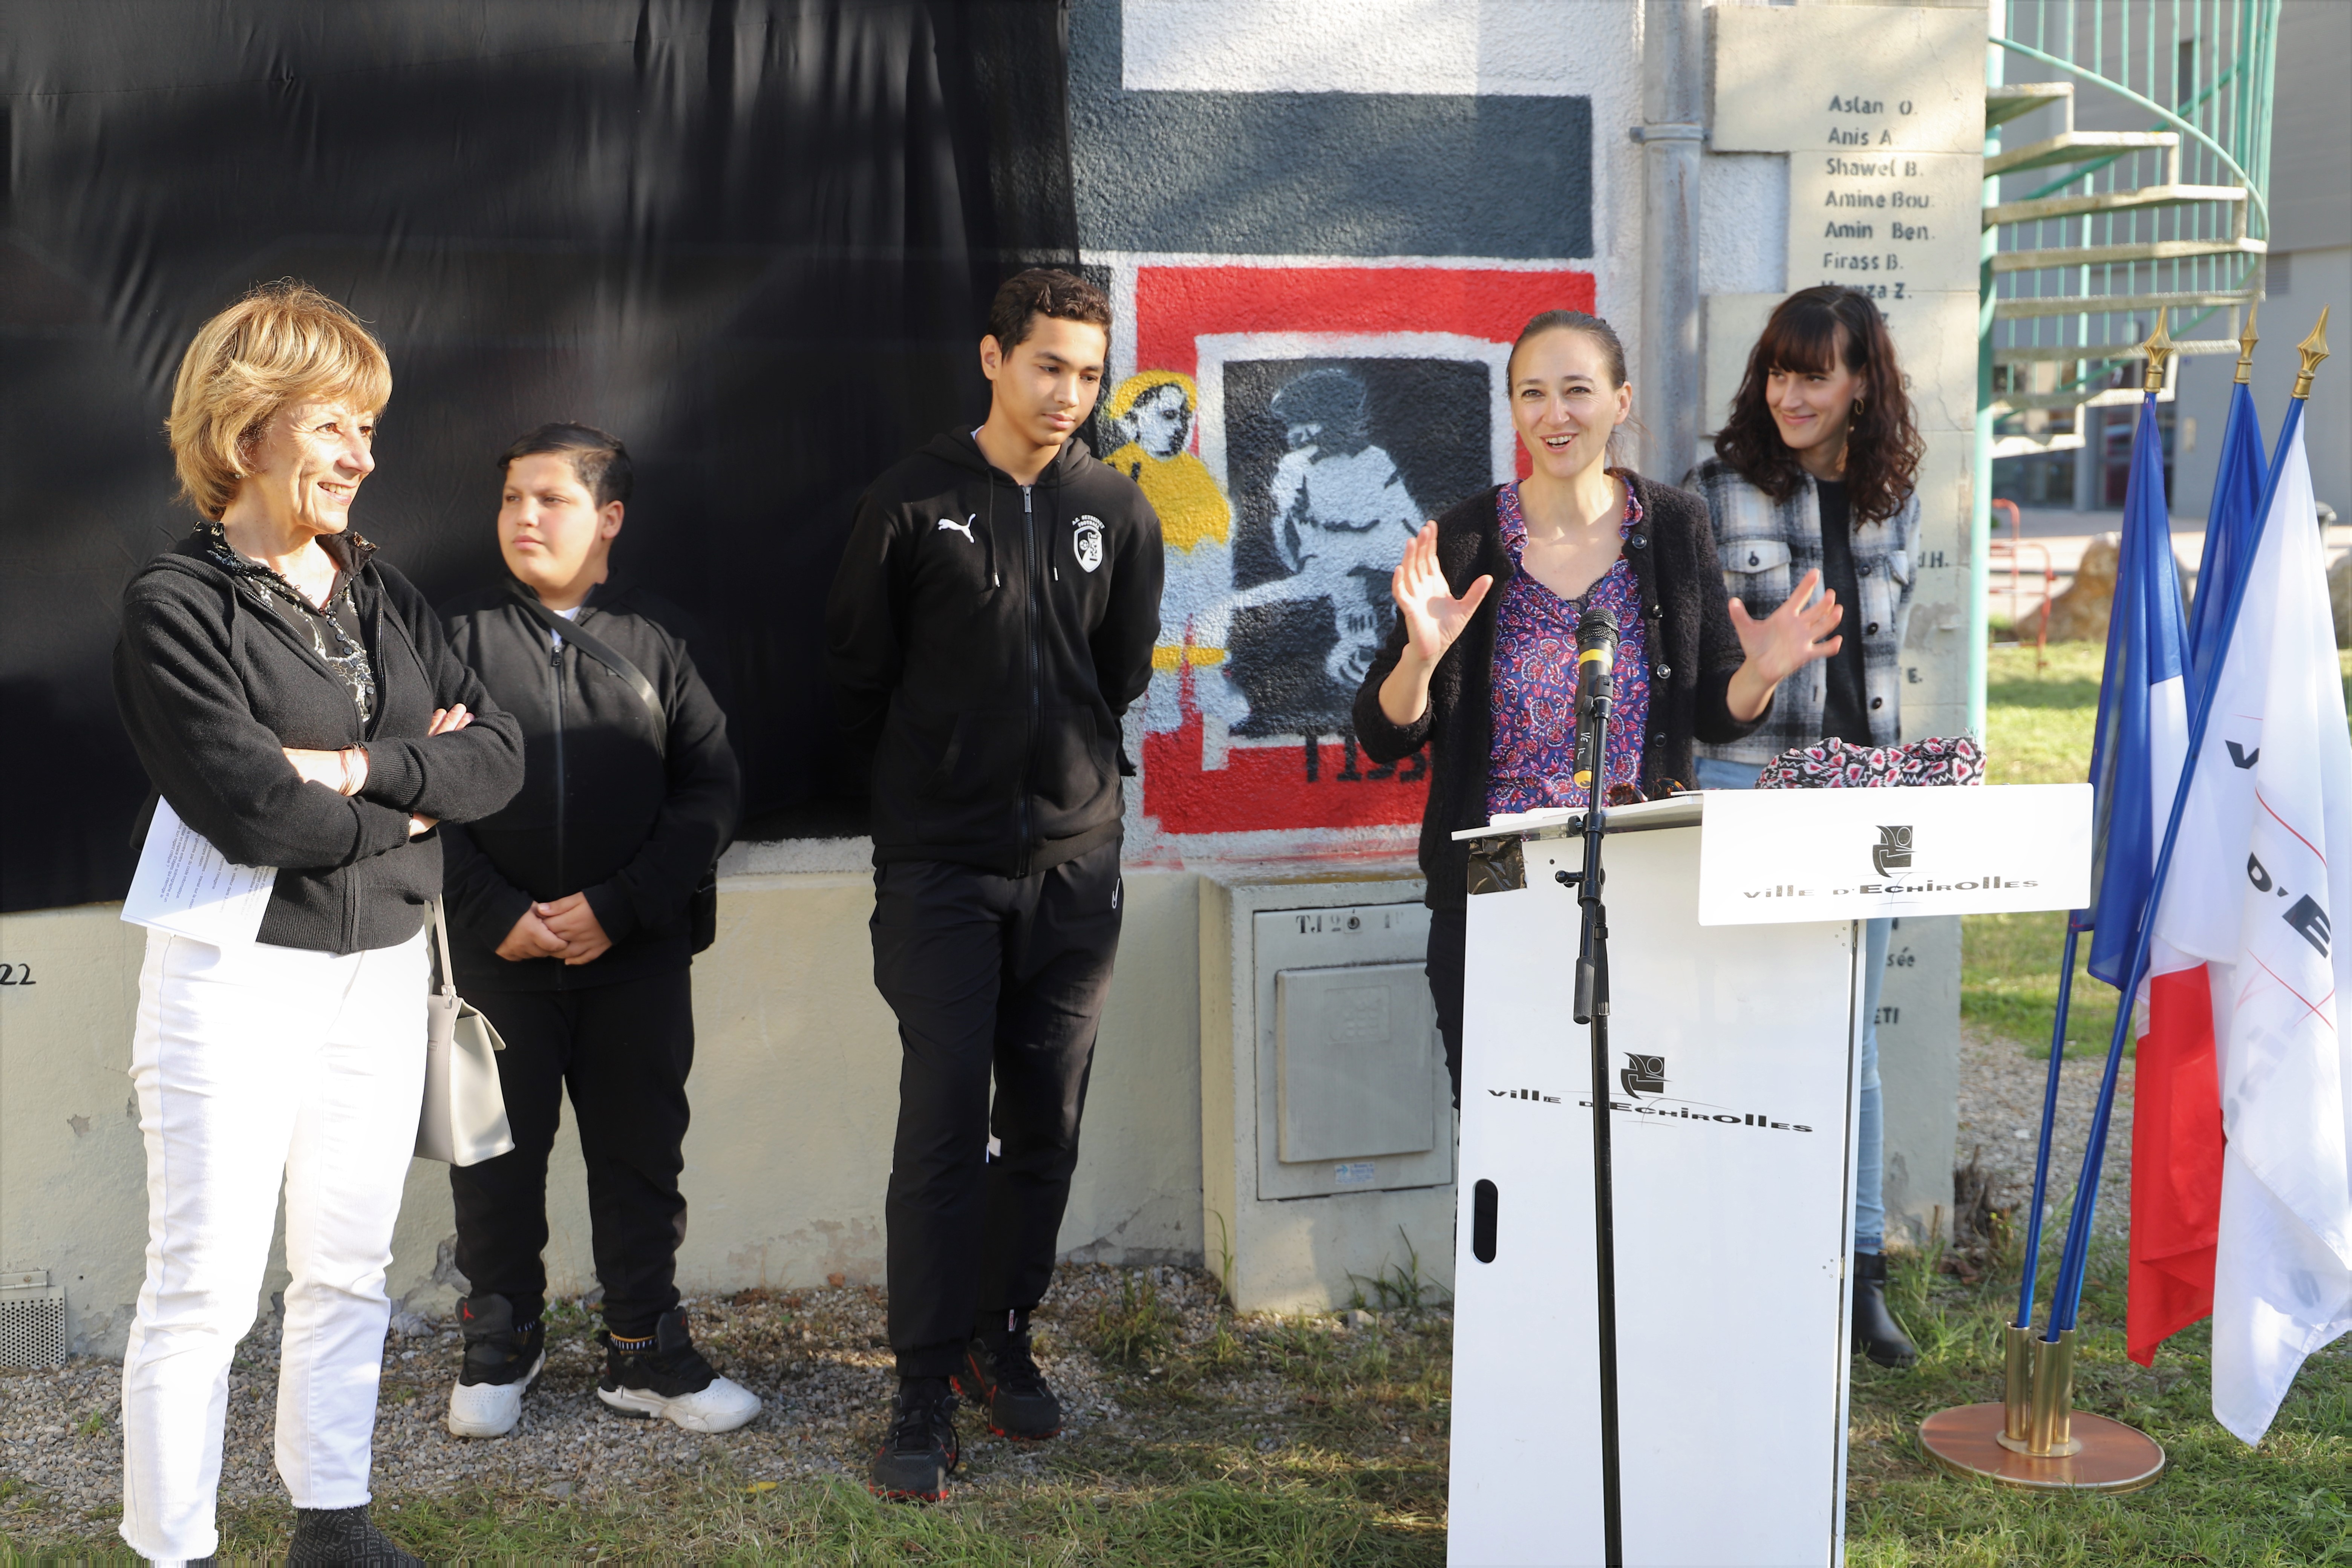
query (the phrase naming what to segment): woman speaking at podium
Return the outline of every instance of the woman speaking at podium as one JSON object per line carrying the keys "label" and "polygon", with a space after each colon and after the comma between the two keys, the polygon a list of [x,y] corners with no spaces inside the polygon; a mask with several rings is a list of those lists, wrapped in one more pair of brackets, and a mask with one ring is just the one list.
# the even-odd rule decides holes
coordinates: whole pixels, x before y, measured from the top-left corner
{"label": "woman speaking at podium", "polygon": [[[1914,548],[1921,512],[1914,484],[1922,449],[1891,337],[1877,306],[1858,289],[1825,285],[1794,292],[1776,308],[1756,344],[1711,458],[1685,481],[1704,497],[1715,522],[1727,587],[1735,604],[1779,603],[1797,574],[1817,574],[1843,608],[1836,653],[1784,693],[1769,721],[1741,738],[1703,736],[1695,768],[1702,789],[1753,788],[1763,765],[1783,751],[1836,739],[1862,747],[1888,747],[1900,742],[1901,650],[1914,591]],[[1909,1365],[1916,1351],[1884,1305],[1883,1115],[1875,1023],[1892,921],[1866,921],[1856,1189],[1854,1348],[1884,1366]]]}
{"label": "woman speaking at podium", "polygon": [[1533,467],[1528,479],[1475,494],[1425,526],[1407,547],[1391,585],[1401,615],[1362,683],[1353,711],[1359,743],[1377,763],[1392,763],[1428,744],[1432,781],[1419,848],[1433,919],[1426,967],[1457,1106],[1460,1099],[1467,848],[1449,837],[1502,814],[1585,804],[1574,776],[1577,625],[1589,606],[1609,607],[1621,628],[1604,767],[1605,800],[1640,799],[1692,778],[1695,742],[1733,743],[1759,728],[1785,677],[1838,650],[1836,601],[1802,608],[1818,584],[1813,573],[1761,621],[1727,597],[1705,503],[1607,460],[1617,430],[1632,418],[1632,394],[1620,340],[1605,321],[1580,312],[1554,310],[1530,320],[1513,346],[1506,372],[1514,424]]}

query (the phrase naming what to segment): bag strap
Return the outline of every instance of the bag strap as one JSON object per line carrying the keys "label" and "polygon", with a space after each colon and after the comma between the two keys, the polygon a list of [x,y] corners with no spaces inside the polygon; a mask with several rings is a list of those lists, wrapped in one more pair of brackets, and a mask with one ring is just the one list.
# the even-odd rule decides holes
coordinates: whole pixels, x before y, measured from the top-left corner
{"label": "bag strap", "polygon": [[431,903],[431,921],[434,936],[434,952],[438,975],[437,991],[446,997],[455,997],[454,970],[442,897],[436,896]]}
{"label": "bag strap", "polygon": [[509,578],[509,590],[517,602],[550,632],[573,643],[583,652],[603,664],[633,690],[648,713],[655,726],[656,752],[666,756],[667,718],[661,700],[649,680],[634,663],[595,637],[550,609],[521,584]]}

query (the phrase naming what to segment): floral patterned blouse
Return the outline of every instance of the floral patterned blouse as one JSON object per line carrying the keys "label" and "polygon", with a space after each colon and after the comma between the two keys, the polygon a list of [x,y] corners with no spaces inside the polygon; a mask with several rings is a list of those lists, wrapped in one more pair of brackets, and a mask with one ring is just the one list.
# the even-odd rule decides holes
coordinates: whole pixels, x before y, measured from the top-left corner
{"label": "floral patterned blouse", "polygon": [[[1583,611],[1595,605],[1611,609],[1622,634],[1613,666],[1612,709],[1606,742],[1603,798],[1619,784],[1637,784],[1651,694],[1646,635],[1634,569],[1622,553],[1580,598],[1564,598],[1526,572],[1520,563],[1528,534],[1516,483],[1496,496],[1501,535],[1517,572],[1503,590],[1497,612],[1492,686],[1493,735],[1486,799],[1489,816],[1586,804],[1585,793],[1575,784],[1577,626]],[[1636,495],[1627,485],[1621,540],[1639,525],[1643,516]]]}

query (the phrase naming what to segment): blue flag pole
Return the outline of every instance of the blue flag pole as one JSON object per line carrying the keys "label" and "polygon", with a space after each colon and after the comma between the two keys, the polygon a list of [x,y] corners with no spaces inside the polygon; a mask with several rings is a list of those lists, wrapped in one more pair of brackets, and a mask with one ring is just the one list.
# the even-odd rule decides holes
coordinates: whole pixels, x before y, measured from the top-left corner
{"label": "blue flag pole", "polygon": [[[2137,991],[2146,974],[2155,925],[2219,684],[2218,679],[2242,607],[2247,574],[2240,570],[2230,585],[2210,667],[2216,675],[2198,690],[2186,755],[2158,858],[2150,892],[2135,923],[2126,984],[2120,989],[2116,1019],[2087,1142],[2045,1337],[2051,1341],[2075,1325],[2087,1263],[2088,1242],[2122,1053],[2130,1033]],[[2266,475],[2248,550],[2248,561],[2259,546],[2288,452],[2300,424],[2308,389],[2308,374],[2299,381]]]}
{"label": "blue flag pole", "polygon": [[2070,915],[2066,931],[2052,1038],[2028,1223],[2018,1311],[2012,1327],[2032,1329],[2049,1172],[2054,1132],[2055,1102],[2061,1078],[2074,973],[2080,930],[2075,915]]}
{"label": "blue flag pole", "polygon": [[[2232,584],[2252,556],[2250,535],[2256,527],[2269,460],[2263,447],[2258,413],[2250,391],[2252,359],[2257,338],[2254,307],[2250,305],[2240,342],[2242,349],[2208,516],[2193,605],[2186,626],[2191,665],[2190,691],[2202,688],[2209,677]],[[2059,1063],[2070,1007],[2072,973],[2077,937],[2093,927],[2099,899],[2095,892],[2091,908],[2077,912],[2068,925],[2066,955],[2053,1031],[2053,1051],[2028,1229],[2018,1326],[2030,1327],[2046,1197],[2045,1179],[2053,1136]],[[2091,775],[2095,785],[2108,786],[2100,760],[2106,756],[2108,705],[2103,701]],[[2108,670],[2118,670],[2111,632]]]}
{"label": "blue flag pole", "polygon": [[2250,536],[2255,526],[2269,461],[2264,453],[2258,415],[2250,389],[2252,353],[2256,342],[2255,307],[2249,305],[2240,356],[2209,510],[2195,596],[2188,624],[2193,686],[2202,686],[2210,677],[2221,619],[2231,581],[2242,573],[2252,555]]}

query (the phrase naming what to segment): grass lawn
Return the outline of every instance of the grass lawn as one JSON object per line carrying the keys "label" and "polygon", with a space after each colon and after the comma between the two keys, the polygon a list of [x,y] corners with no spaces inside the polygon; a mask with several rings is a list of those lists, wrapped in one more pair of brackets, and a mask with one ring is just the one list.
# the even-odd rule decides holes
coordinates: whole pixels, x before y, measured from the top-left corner
{"label": "grass lawn", "polygon": [[1900,1374],[1854,1362],[1848,1500],[1848,1561],[1858,1568],[1989,1568],[2191,1563],[2263,1568],[2352,1563],[2352,1345],[2344,1341],[2309,1359],[2261,1447],[2251,1451],[2211,1419],[2209,1323],[2194,1326],[2161,1346],[2150,1369],[2128,1361],[2123,1342],[2125,1260],[2120,1241],[2095,1247],[2083,1305],[2075,1386],[2076,1406],[2131,1423],[2164,1446],[2169,1466],[2152,1489],[2116,1498],[2042,1497],[1952,1478],[1930,1466],[1917,1442],[1918,1422],[1938,1409],[2000,1398],[2000,1328],[2016,1310],[2018,1250],[2013,1241],[1977,1285],[1964,1285],[1924,1258],[1899,1263],[1890,1299],[1923,1352],[1918,1366]]}
{"label": "grass lawn", "polygon": [[[2086,777],[2095,723],[2103,645],[2070,643],[2053,645],[2040,671],[2032,647],[1996,647],[1988,651],[1987,705],[1989,784],[2080,783]],[[2046,1058],[2055,1005],[2066,916],[2063,910],[1965,917],[1963,924],[1962,1017],[1969,1023]],[[2079,943],[2067,1037],[2068,1054],[2105,1054],[2115,1020],[2115,991],[2087,975],[2088,941]]]}
{"label": "grass lawn", "polygon": [[[1120,1437],[1049,1446],[1045,1476],[1018,1486],[974,1485],[941,1507],[882,1507],[845,1478],[753,1483],[709,1459],[614,1503],[552,1499],[534,1489],[474,1485],[438,1495],[382,1496],[377,1516],[429,1562],[753,1561],[817,1564],[1113,1564],[1304,1568],[1443,1564],[1451,1321],[1442,1310],[1394,1311],[1349,1332],[1329,1320],[1216,1319],[1181,1334],[1145,1284],[1118,1307],[1070,1326],[1081,1347],[1111,1372],[1125,1418]],[[2124,1357],[2121,1247],[2096,1251],[2085,1297],[2078,1404],[2136,1424],[2165,1445],[2171,1467],[2154,1489],[2121,1498],[2076,1500],[2027,1495],[1944,1476],[1918,1450],[1916,1425],[1933,1410],[1998,1396],[1999,1326],[2014,1305],[2017,1255],[2012,1243],[1966,1284],[1926,1256],[1899,1261],[1891,1298],[1923,1351],[1916,1369],[1896,1373],[1855,1362],[1848,1517],[1849,1561],[1862,1568],[1934,1568],[2185,1563],[2273,1568],[2352,1563],[2352,1350],[2341,1345],[2310,1360],[2263,1447],[2250,1452],[2210,1421],[2205,1330],[2179,1335],[2144,1370]],[[0,1479],[0,1556],[131,1562],[100,1518],[75,1540],[9,1538],[7,1481]],[[282,1503],[249,1507],[223,1519],[225,1560],[282,1555],[289,1520]]]}

